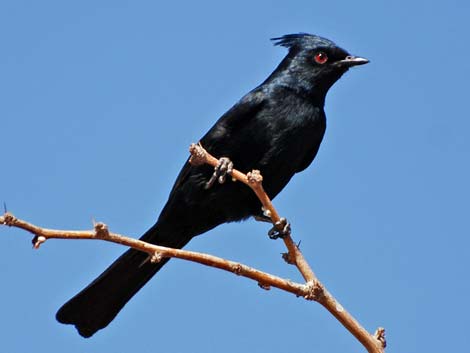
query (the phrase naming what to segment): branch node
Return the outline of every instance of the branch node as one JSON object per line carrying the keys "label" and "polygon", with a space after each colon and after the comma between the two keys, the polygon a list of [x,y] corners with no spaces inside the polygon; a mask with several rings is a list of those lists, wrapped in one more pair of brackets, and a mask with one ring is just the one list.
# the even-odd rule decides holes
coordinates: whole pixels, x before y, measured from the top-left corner
{"label": "branch node", "polygon": [[324,298],[324,288],[322,284],[318,281],[316,280],[312,280],[314,281],[310,281],[305,284],[305,287],[307,294],[304,295],[304,299],[309,300],[317,301],[318,302],[323,296]]}
{"label": "branch node", "polygon": [[271,286],[267,284],[259,282],[258,281],[258,286],[262,289],[266,290],[270,290],[271,288]]}
{"label": "branch node", "polygon": [[3,224],[7,226],[13,226],[15,223],[17,219],[16,218],[13,214],[9,212],[5,212],[3,216],[1,217],[0,218],[0,224]]}
{"label": "branch node", "polygon": [[109,233],[108,226],[105,224],[101,222],[98,222],[94,224],[95,237],[100,238],[107,238],[109,237]]}
{"label": "branch node", "polygon": [[381,344],[383,348],[386,348],[387,345],[386,340],[385,333],[385,329],[382,327],[378,327],[374,334],[374,338],[378,340]]}
{"label": "branch node", "polygon": [[239,275],[241,275],[243,270],[243,266],[240,264],[238,263],[231,266],[231,270],[234,274]]}
{"label": "branch node", "polygon": [[292,257],[290,253],[286,252],[282,253],[281,254],[282,258],[286,263],[291,265],[295,265],[295,258]]}
{"label": "branch node", "polygon": [[256,184],[258,185],[262,183],[263,179],[263,178],[259,170],[252,170],[252,171],[247,173],[246,178],[247,176],[247,181],[251,184]]}
{"label": "branch node", "polygon": [[46,241],[47,239],[46,237],[42,236],[35,235],[33,239],[32,240],[33,248],[35,249],[39,249],[40,245]]}
{"label": "branch node", "polygon": [[156,251],[150,257],[150,261],[152,264],[156,264],[162,261],[163,257],[161,253]]}
{"label": "branch node", "polygon": [[205,164],[207,160],[207,153],[200,143],[196,144],[192,143],[189,148],[189,153],[190,151],[191,156],[189,159],[189,163],[195,166],[197,166]]}

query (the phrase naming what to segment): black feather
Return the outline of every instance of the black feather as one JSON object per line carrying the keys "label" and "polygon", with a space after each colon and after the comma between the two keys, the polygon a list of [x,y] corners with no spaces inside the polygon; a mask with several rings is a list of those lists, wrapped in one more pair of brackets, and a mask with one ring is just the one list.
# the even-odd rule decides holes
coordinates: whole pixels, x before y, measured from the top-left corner
{"label": "black feather", "polygon": [[281,46],[289,48],[294,48],[313,49],[319,47],[335,47],[336,45],[335,43],[325,38],[319,36],[306,33],[299,33],[295,34],[290,34],[275,38],[271,38],[275,46]]}
{"label": "black feather", "polygon": [[[275,44],[292,49],[270,76],[259,86],[247,94],[217,121],[201,140],[202,145],[216,157],[229,157],[238,169],[247,172],[257,168],[263,176],[263,186],[270,198],[274,198],[286,185],[293,176],[307,167],[317,155],[326,127],[326,118],[323,109],[324,101],[328,90],[348,68],[346,57],[348,53],[327,39],[310,34],[300,33],[274,38]],[[194,237],[223,223],[242,220],[261,213],[261,204],[252,191],[241,183],[232,182],[229,178],[223,185],[216,183],[209,190],[205,187],[214,170],[207,166],[193,166],[186,162],[176,180],[167,202],[154,226],[147,231],[141,239],[154,244],[176,248],[181,248]],[[64,305],[57,313],[57,321],[74,325],[82,336],[89,337],[109,324],[132,296],[166,263],[166,259],[157,264],[147,262],[147,255],[134,250],[128,250],[94,281]],[[322,47],[334,60],[320,64],[315,62],[311,49]],[[156,320],[155,325],[162,324],[161,320]]]}

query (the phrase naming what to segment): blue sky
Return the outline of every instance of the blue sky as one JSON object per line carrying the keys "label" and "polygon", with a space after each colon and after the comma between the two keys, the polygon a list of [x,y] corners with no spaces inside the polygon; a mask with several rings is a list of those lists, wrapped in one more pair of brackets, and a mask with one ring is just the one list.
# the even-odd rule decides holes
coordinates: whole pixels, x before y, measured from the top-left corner
{"label": "blue sky", "polygon": [[[17,216],[47,227],[89,230],[93,218],[107,223],[112,231],[137,237],[152,225],[187,154],[187,145],[198,140],[222,113],[269,74],[285,54],[285,49],[273,47],[268,38],[288,33],[311,32],[332,39],[352,53],[371,59],[371,64],[350,70],[331,90],[326,101],[328,128],[318,157],[310,168],[296,177],[274,202],[280,213],[291,221],[295,237],[323,283],[370,332],[378,326],[386,327],[390,352],[431,352],[459,351],[470,343],[468,338],[470,245],[468,219],[470,191],[468,95],[469,61],[468,30],[469,4],[465,0],[440,2],[410,1],[239,1],[226,4],[214,1],[158,3],[153,1],[67,1],[3,1],[0,5],[1,54],[0,59],[0,137],[2,152],[0,197]],[[11,353],[38,352],[318,352],[361,352],[359,344],[322,307],[277,290],[266,292],[250,281],[198,265],[174,260],[132,300],[109,327],[88,340],[79,337],[72,327],[58,324],[53,317],[58,307],[98,274],[124,250],[116,245],[87,241],[49,241],[38,251],[31,250],[29,234],[1,227],[0,333],[3,351]],[[266,238],[267,225],[250,221],[222,226],[192,241],[188,248],[227,257],[296,280],[301,277],[279,259],[283,244]]]}

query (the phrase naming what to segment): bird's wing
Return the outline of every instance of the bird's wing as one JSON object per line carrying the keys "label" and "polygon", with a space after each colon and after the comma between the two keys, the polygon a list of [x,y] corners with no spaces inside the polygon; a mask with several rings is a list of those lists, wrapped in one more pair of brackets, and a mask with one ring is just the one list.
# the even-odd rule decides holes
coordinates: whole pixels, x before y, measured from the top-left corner
{"label": "bird's wing", "polygon": [[263,108],[268,100],[262,91],[256,90],[244,96],[241,100],[225,113],[203,137],[200,142],[208,151],[218,158],[225,156],[232,158],[236,156],[225,155],[232,153],[240,148],[239,142],[250,143],[242,140],[248,140],[250,136],[249,129],[255,126],[258,114]]}
{"label": "bird's wing", "polygon": [[[265,105],[267,101],[264,94],[260,91],[254,90],[245,96],[222,116],[206,134],[201,138],[200,142],[203,147],[216,158],[227,157],[231,159],[234,163],[236,168],[243,171],[261,159],[260,155],[261,151],[256,145],[261,143],[260,139],[252,135],[256,132],[257,117]],[[186,181],[189,175],[197,170],[201,172],[201,169],[210,170],[209,166],[195,167],[191,166],[188,159],[180,172],[170,193],[170,197],[179,186]]]}

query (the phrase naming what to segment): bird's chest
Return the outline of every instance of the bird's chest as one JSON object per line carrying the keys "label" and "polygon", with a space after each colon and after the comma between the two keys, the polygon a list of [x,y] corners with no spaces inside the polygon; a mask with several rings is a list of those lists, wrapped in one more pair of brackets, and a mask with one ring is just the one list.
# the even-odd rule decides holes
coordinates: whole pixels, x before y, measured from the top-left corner
{"label": "bird's chest", "polygon": [[322,109],[293,107],[290,111],[287,111],[285,115],[279,115],[273,120],[268,129],[267,134],[272,137],[269,142],[269,147],[260,163],[260,168],[264,176],[264,183],[267,188],[271,190],[270,194],[277,194],[288,182],[295,173],[301,170],[313,160],[317,152],[323,137],[326,125],[325,116]]}
{"label": "bird's chest", "polygon": [[271,137],[270,144],[263,161],[266,166],[272,165],[274,167],[282,166],[286,169],[296,169],[301,162],[313,151],[317,149],[322,139],[325,129],[325,118],[322,108],[306,107],[294,107],[279,115],[273,118],[266,133]]}

